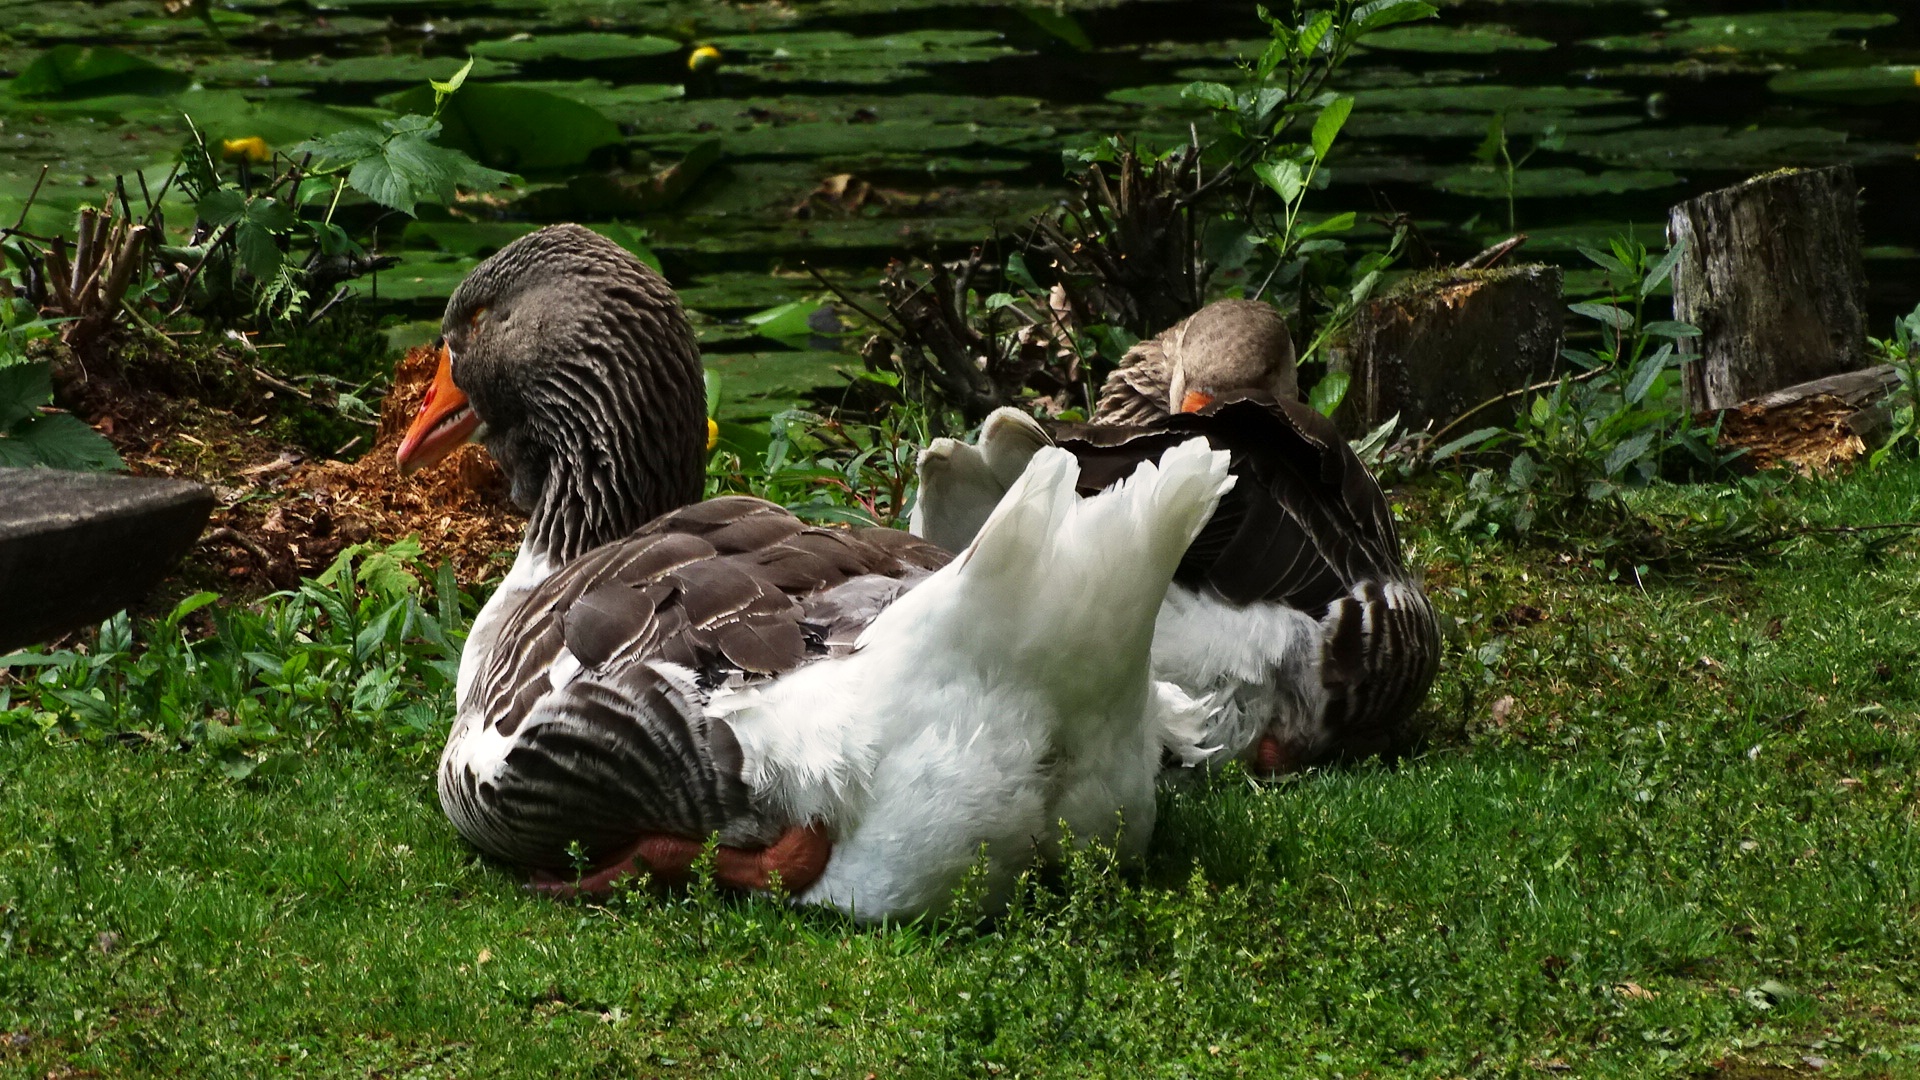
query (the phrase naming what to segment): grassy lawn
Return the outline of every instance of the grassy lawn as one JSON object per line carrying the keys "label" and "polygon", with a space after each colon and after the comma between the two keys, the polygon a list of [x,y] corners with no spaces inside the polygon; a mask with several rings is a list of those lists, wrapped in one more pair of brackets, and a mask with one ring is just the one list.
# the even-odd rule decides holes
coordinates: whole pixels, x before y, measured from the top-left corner
{"label": "grassy lawn", "polygon": [[[1149,867],[1121,872],[1092,856],[1028,886],[1010,914],[872,930],[763,899],[632,893],[600,906],[529,897],[513,875],[473,857],[439,816],[429,757],[375,734],[322,738],[286,766],[235,781],[203,744],[51,738],[17,726],[0,747],[0,1071],[8,1075],[373,1076],[1610,1076],[1777,1075],[1920,1076],[1920,542],[1808,537],[1731,567],[1638,576],[1537,547],[1469,546],[1414,525],[1411,546],[1459,632],[1428,708],[1451,734],[1414,760],[1256,784],[1234,775],[1167,796]],[[1823,526],[1920,519],[1920,463],[1789,489],[1789,510]]]}

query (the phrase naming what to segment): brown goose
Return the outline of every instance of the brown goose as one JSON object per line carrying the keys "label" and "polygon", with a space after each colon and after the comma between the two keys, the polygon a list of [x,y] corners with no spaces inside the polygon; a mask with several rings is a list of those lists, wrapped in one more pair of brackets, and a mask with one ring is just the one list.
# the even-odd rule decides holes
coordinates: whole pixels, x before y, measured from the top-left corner
{"label": "brown goose", "polygon": [[1147,664],[1155,615],[1180,557],[1231,484],[1225,458],[1197,438],[1172,449],[1106,494],[1081,499],[1075,459],[1059,449],[1039,449],[958,558],[896,530],[814,529],[760,499],[727,498],[680,508],[699,494],[702,387],[693,339],[667,284],[616,246],[581,228],[561,225],[519,239],[482,264],[448,302],[441,374],[399,453],[403,469],[420,466],[475,436],[499,459],[531,521],[513,570],[476,619],[460,667],[458,712],[438,769],[441,803],[458,830],[486,853],[527,868],[550,890],[601,889],[625,873],[685,876],[705,837],[718,833],[717,877],[736,888],[767,888],[774,873],[799,900],[834,905],[871,919],[937,908],[985,850],[991,896],[1066,822],[1082,837],[1110,836],[1118,814],[1125,848],[1139,850],[1153,825],[1153,780],[1165,732],[1196,720],[1179,694],[1150,687]]}
{"label": "brown goose", "polygon": [[989,418],[976,448],[938,439],[922,456],[922,490],[913,531],[947,547],[965,543],[992,497],[1040,446],[1058,445],[1080,461],[1082,491],[1093,491],[1196,434],[1229,453],[1238,483],[1184,557],[1157,622],[1153,651],[1154,675],[1209,703],[1208,731],[1187,760],[1239,758],[1263,774],[1289,771],[1335,757],[1360,757],[1402,747],[1405,723],[1423,699],[1438,667],[1438,626],[1422,588],[1406,569],[1385,495],[1330,422],[1299,402],[1293,348],[1279,313],[1259,301],[1219,301],[1134,349],[1103,386],[1094,423],[1043,429],[1025,414],[1005,409]]}

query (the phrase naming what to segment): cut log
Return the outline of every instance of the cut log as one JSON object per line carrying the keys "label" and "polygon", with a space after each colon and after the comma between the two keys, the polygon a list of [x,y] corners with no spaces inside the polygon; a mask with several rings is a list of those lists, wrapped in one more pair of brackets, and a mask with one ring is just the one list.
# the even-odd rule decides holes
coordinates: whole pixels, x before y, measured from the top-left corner
{"label": "cut log", "polygon": [[[1353,323],[1347,348],[1333,355],[1332,367],[1351,376],[1345,401],[1334,418],[1351,437],[1371,429],[1398,413],[1403,430],[1437,429],[1496,398],[1551,378],[1557,369],[1563,334],[1562,270],[1535,264],[1488,270],[1446,270],[1416,276],[1365,305]],[[1511,420],[1522,397],[1516,395],[1479,410],[1473,425],[1503,423]]]}
{"label": "cut log", "polygon": [[1675,318],[1701,328],[1701,337],[1681,341],[1683,355],[1690,355],[1683,381],[1687,405],[1696,411],[1723,409],[1776,389],[1859,368],[1865,364],[1865,286],[1857,205],[1859,189],[1849,166],[1781,171],[1700,196],[1670,210],[1669,241],[1688,245],[1673,274]]}
{"label": "cut log", "polygon": [[206,486],[183,481],[114,476],[45,469],[0,469],[0,652],[37,642],[106,618],[142,597],[194,543],[213,508],[214,496]]}
{"label": "cut log", "polygon": [[[1892,365],[1882,365],[1786,387],[1737,404],[1721,413],[1720,447],[1746,449],[1744,463],[1757,471],[1785,466],[1807,475],[1858,459],[1885,438],[1891,426],[1891,414],[1881,402],[1900,385],[1900,375]],[[1711,423],[1715,417],[1711,411],[1700,415],[1702,422]]]}

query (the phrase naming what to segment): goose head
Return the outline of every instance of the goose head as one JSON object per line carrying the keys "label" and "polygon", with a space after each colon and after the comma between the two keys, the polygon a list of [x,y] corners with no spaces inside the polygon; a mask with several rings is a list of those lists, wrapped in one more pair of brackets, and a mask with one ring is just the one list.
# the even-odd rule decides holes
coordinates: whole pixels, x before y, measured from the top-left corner
{"label": "goose head", "polygon": [[1222,300],[1209,305],[1161,336],[1170,375],[1167,408],[1170,413],[1194,412],[1229,392],[1262,397],[1274,402],[1299,400],[1295,353],[1284,320],[1271,305],[1251,300]]}
{"label": "goose head", "polygon": [[675,294],[661,277],[620,246],[578,225],[557,225],[518,239],[477,266],[450,298],[443,318],[438,372],[396,454],[402,474],[436,463],[466,441],[481,441],[509,479],[513,501],[530,516],[526,548],[557,565],[621,536],[660,514],[700,499],[704,475],[705,395],[698,349]]}

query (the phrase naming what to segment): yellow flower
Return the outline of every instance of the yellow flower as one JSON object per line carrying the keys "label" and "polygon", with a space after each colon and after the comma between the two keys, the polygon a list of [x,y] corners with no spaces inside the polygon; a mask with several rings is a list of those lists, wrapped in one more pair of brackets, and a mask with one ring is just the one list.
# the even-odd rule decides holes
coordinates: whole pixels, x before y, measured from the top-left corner
{"label": "yellow flower", "polygon": [[225,160],[232,161],[245,160],[255,163],[264,163],[271,159],[271,151],[265,140],[257,136],[223,140],[221,144],[221,157]]}
{"label": "yellow flower", "polygon": [[717,424],[712,418],[707,418],[707,434],[706,449],[710,452],[716,447],[719,437],[719,430]]}
{"label": "yellow flower", "polygon": [[699,73],[708,71],[718,66],[723,58],[718,49],[710,45],[703,45],[696,48],[689,56],[687,63],[688,69],[692,72]]}

